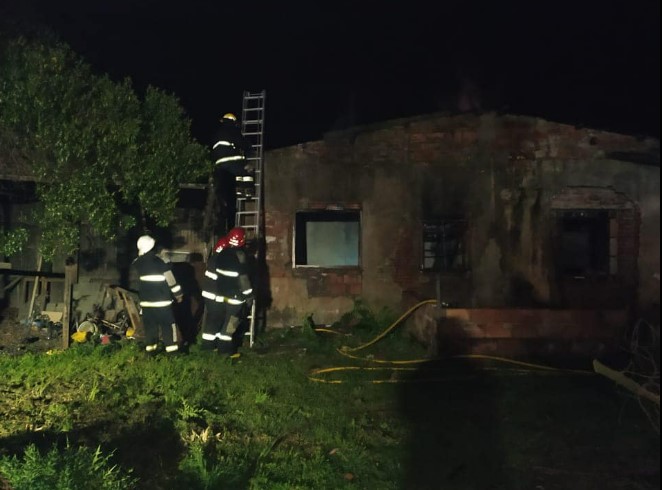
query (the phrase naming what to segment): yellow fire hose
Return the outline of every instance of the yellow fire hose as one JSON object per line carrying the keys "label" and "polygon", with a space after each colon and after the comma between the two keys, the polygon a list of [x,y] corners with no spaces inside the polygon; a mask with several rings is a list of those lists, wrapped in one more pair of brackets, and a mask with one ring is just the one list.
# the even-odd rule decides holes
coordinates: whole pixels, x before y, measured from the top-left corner
{"label": "yellow fire hose", "polygon": [[[311,381],[332,384],[340,384],[344,381],[326,379],[319,376],[330,373],[345,371],[390,371],[394,372],[413,371],[420,371],[419,367],[398,367],[402,365],[421,365],[433,363],[448,359],[466,359],[495,361],[517,366],[517,368],[510,368],[510,371],[520,373],[566,373],[582,375],[594,375],[595,371],[558,368],[501,357],[477,354],[455,355],[440,359],[387,360],[356,356],[351,353],[362,350],[375,344],[382,339],[397,327],[417,309],[425,304],[436,304],[437,300],[425,300],[413,306],[403,314],[382,332],[371,340],[356,347],[343,346],[336,351],[347,358],[376,364],[391,365],[388,367],[352,366],[341,366],[313,369],[308,376]],[[392,383],[397,383],[410,381],[425,382],[442,380],[432,378],[420,380],[392,379],[372,380],[373,384]],[[314,332],[338,334],[342,333],[328,328],[315,328]],[[482,370],[488,370],[496,368],[482,368]]]}

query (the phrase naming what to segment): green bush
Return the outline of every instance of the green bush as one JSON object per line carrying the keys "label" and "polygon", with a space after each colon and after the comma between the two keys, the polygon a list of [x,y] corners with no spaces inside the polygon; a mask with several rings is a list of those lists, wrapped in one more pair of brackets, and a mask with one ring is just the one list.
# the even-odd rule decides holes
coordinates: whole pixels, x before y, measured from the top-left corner
{"label": "green bush", "polygon": [[103,455],[99,446],[95,451],[85,447],[72,448],[68,443],[65,448],[61,449],[54,445],[47,453],[42,455],[33,443],[26,448],[23,457],[13,456],[0,458],[0,475],[5,478],[13,490],[67,490],[80,489],[121,490],[137,488],[137,480],[131,476],[131,470],[125,471],[110,463],[111,455]]}

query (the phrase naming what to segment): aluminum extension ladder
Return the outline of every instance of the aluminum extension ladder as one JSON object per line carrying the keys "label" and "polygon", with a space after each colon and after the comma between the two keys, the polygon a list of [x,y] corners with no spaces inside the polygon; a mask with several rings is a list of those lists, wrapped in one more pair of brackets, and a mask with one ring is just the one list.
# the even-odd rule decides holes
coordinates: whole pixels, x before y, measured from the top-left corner
{"label": "aluminum extension ladder", "polygon": [[[265,107],[266,91],[262,90],[258,92],[243,91],[241,127],[242,133],[251,144],[251,151],[246,160],[255,169],[254,180],[255,189],[253,197],[236,197],[236,203],[235,226],[239,226],[245,229],[247,240],[252,240],[256,245],[255,249],[258,254],[263,231],[262,220],[263,174],[263,151]],[[256,325],[256,301],[253,300],[250,315],[250,327],[246,334],[250,340],[250,348],[254,344]]]}

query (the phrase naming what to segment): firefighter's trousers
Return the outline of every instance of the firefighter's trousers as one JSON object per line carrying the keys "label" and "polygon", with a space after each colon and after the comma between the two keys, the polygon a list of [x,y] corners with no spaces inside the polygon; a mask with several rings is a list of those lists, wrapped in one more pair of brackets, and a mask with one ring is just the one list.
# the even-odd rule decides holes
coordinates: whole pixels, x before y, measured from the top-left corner
{"label": "firefighter's trousers", "polygon": [[240,324],[244,304],[240,304],[236,305],[205,299],[206,314],[202,330],[202,349],[209,350],[218,349],[219,353],[230,354],[234,354],[237,350],[240,343],[236,334]]}
{"label": "firefighter's trousers", "polygon": [[160,336],[167,352],[173,352],[178,350],[178,331],[171,305],[159,307],[148,307],[142,306],[142,313],[145,335],[146,352],[151,352],[156,350]]}

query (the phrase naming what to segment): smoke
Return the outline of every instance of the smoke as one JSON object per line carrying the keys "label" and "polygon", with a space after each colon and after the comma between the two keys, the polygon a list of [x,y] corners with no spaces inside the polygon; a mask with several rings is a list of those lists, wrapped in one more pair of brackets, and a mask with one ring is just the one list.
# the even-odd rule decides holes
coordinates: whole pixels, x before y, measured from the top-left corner
{"label": "smoke", "polygon": [[467,76],[460,76],[459,90],[457,96],[457,110],[462,113],[467,112],[482,112],[482,99],[481,90],[477,82]]}

